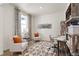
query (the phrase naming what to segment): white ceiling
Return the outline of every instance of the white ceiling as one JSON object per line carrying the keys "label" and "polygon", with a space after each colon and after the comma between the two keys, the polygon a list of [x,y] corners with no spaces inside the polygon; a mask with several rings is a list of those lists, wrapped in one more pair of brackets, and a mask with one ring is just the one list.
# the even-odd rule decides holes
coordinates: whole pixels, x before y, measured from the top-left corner
{"label": "white ceiling", "polygon": [[[67,6],[67,3],[19,3],[14,5],[18,6],[20,9],[21,9],[30,14],[35,15],[39,15],[52,13],[61,12],[61,11],[64,12]],[[42,8],[41,9],[41,7],[42,7]]]}

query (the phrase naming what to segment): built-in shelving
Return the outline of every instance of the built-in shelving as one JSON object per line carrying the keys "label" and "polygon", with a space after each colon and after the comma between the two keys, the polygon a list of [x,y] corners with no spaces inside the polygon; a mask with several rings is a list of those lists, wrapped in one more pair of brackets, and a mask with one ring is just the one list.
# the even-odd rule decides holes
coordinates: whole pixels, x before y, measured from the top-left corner
{"label": "built-in shelving", "polygon": [[68,8],[66,12],[66,19],[65,23],[66,23],[70,24],[68,23],[75,20],[79,20],[79,4],[77,3],[71,3]]}
{"label": "built-in shelving", "polygon": [[[77,43],[79,43],[78,41],[76,42],[76,40],[75,37],[77,37],[77,41],[79,39],[79,35],[76,35],[74,34],[72,35],[68,32],[69,31],[69,28],[71,26],[71,24],[74,25],[72,24],[72,21],[74,24],[76,22],[79,23],[79,3],[72,3],[68,7],[67,11],[66,11],[66,21],[65,20],[66,28],[68,29],[66,30],[67,33],[66,34],[68,35],[65,37],[68,38],[68,41],[70,41],[68,45],[69,45],[70,51],[73,51],[71,52],[72,55],[76,55],[72,53],[75,53],[76,50],[78,50],[79,51],[78,47],[75,47],[75,46],[78,46],[78,44]],[[70,28],[72,33],[74,31],[74,28],[77,33],[78,31],[76,31],[78,28],[77,29],[75,27]],[[78,27],[79,25],[77,24]],[[76,26],[76,25],[75,26]],[[69,38],[70,37],[70,38]],[[76,42],[76,43],[75,42]]]}

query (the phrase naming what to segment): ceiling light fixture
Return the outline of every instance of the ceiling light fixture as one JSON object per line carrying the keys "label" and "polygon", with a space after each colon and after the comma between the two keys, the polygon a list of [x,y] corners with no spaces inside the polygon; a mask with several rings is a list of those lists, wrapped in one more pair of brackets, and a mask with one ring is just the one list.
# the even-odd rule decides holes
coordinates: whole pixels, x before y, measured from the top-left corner
{"label": "ceiling light fixture", "polygon": [[44,7],[40,7],[40,9],[42,8]]}

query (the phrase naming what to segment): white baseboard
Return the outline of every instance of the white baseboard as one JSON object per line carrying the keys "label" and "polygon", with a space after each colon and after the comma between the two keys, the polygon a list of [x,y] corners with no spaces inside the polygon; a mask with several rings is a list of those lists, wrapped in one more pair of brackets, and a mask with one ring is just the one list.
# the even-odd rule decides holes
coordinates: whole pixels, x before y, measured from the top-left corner
{"label": "white baseboard", "polygon": [[5,51],[9,51],[11,49],[5,49],[7,50],[3,50]]}
{"label": "white baseboard", "polygon": [[3,55],[3,50],[1,53],[0,51],[0,56]]}

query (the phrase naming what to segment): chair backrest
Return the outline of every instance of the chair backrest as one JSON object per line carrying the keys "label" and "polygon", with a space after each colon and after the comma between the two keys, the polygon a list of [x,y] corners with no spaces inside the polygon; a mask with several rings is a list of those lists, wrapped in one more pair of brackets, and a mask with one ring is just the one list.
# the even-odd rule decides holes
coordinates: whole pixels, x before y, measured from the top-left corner
{"label": "chair backrest", "polygon": [[56,37],[51,37],[53,36],[49,35],[50,39],[53,44],[57,44],[57,42]]}
{"label": "chair backrest", "polygon": [[39,37],[39,33],[37,32],[35,32],[34,35],[34,37]]}
{"label": "chair backrest", "polygon": [[53,43],[54,42],[54,38],[50,35],[49,34],[50,41]]}

